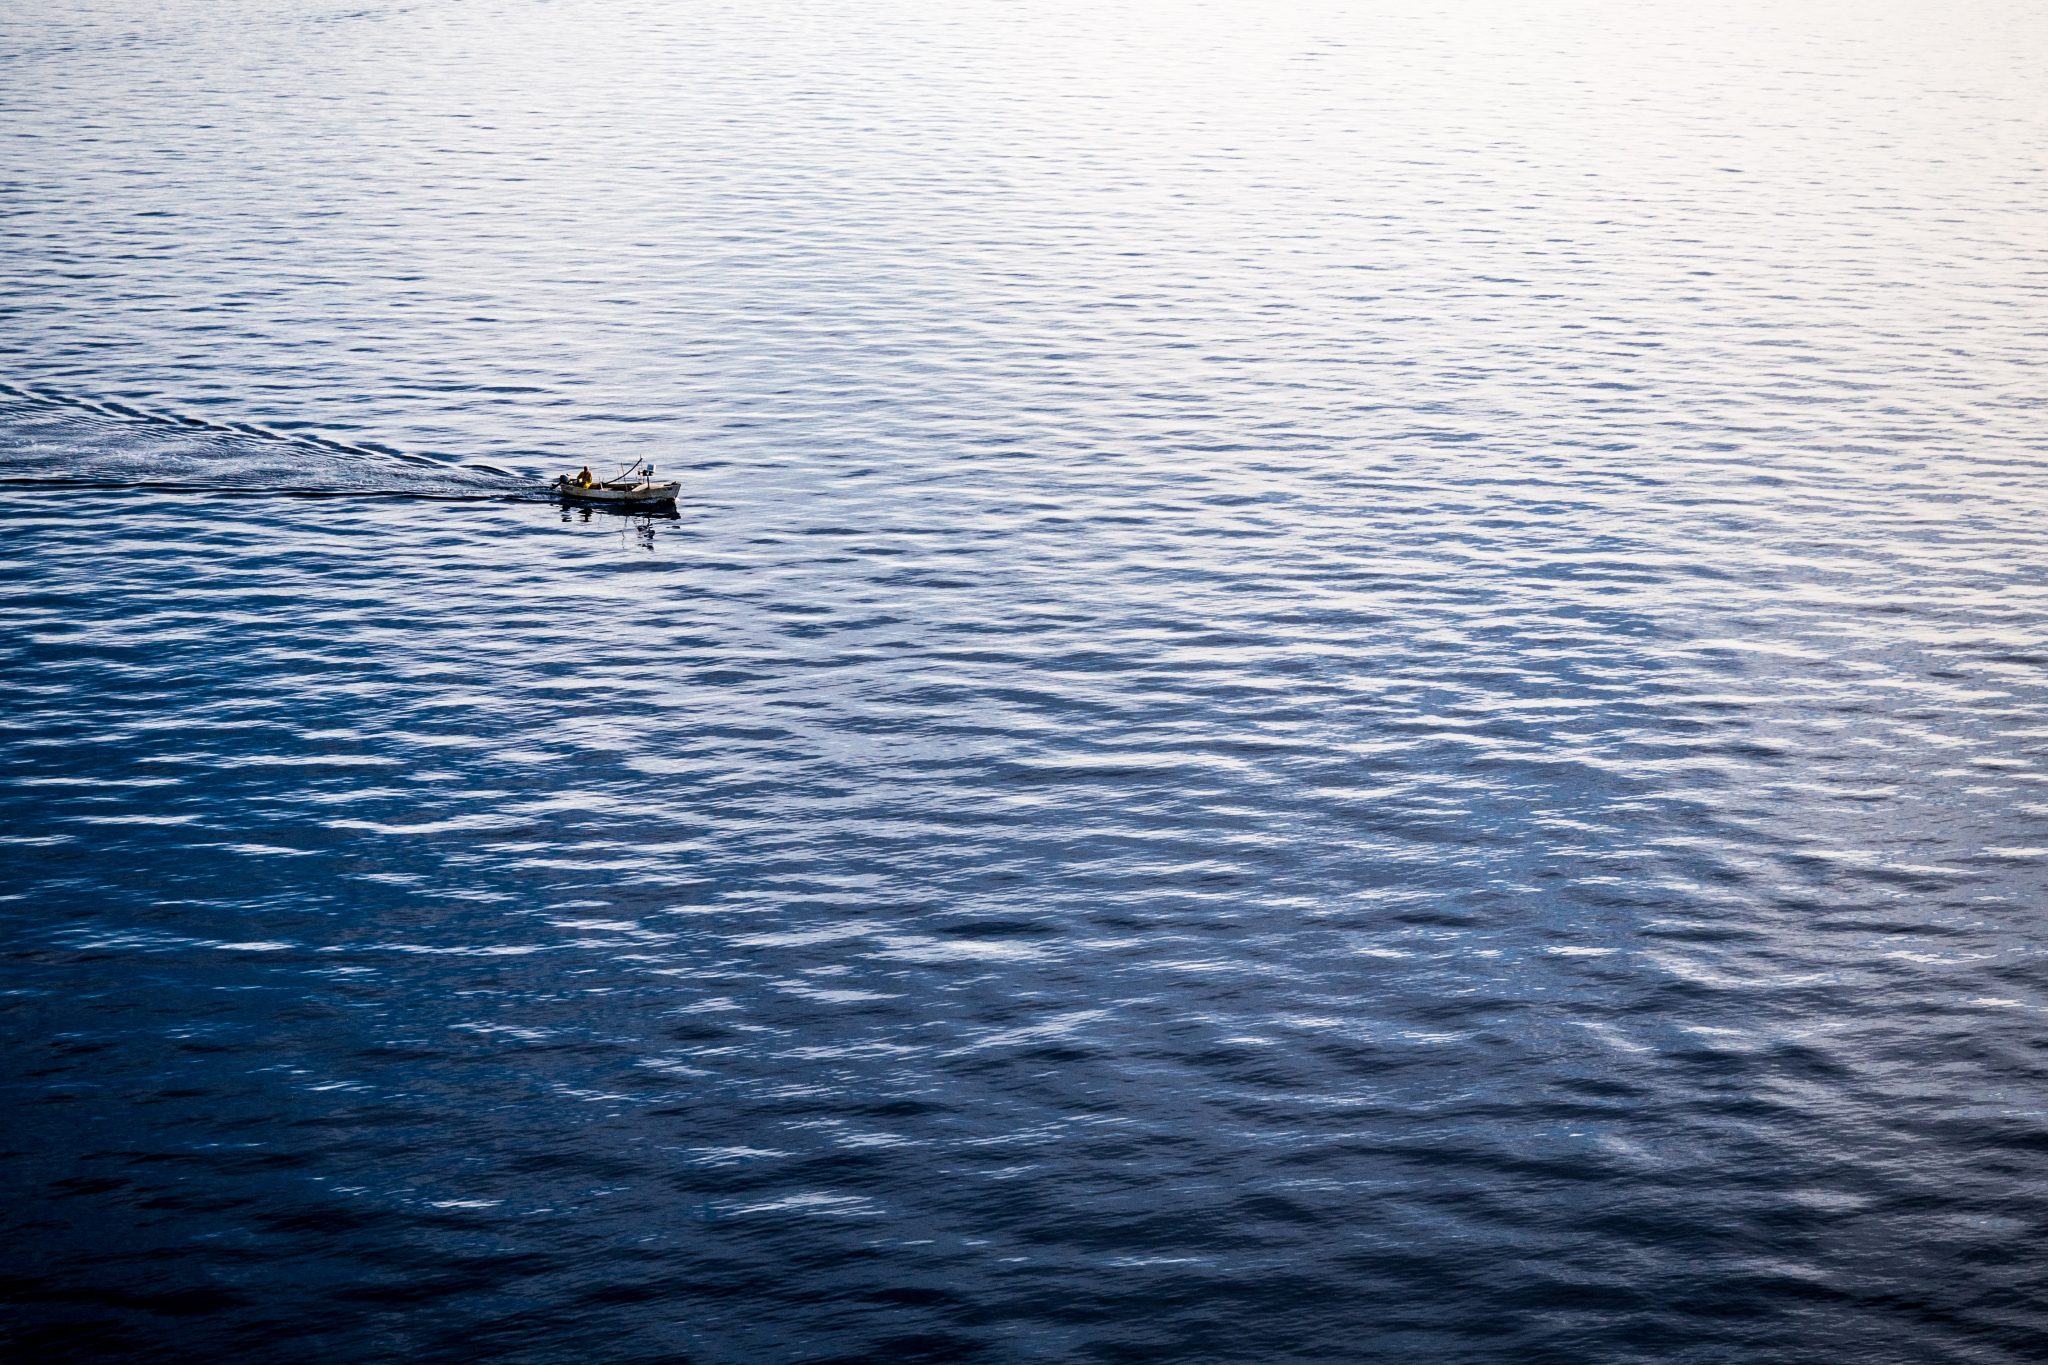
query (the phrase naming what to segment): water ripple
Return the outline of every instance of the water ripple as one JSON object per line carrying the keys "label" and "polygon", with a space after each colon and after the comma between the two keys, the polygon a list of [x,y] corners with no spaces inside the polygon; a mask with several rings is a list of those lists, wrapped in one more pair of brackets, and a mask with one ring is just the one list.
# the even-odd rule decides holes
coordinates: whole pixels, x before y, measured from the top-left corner
{"label": "water ripple", "polygon": [[[1,812],[8,1345],[27,1358],[555,1360],[2032,1360],[2040,1355],[2048,1164],[2041,903],[2048,848],[2048,578],[2041,525],[2038,16],[1576,6],[710,6],[340,3],[132,6],[0,18],[8,167],[0,191]],[[560,469],[637,457],[686,481],[677,516],[608,517],[536,496]]]}

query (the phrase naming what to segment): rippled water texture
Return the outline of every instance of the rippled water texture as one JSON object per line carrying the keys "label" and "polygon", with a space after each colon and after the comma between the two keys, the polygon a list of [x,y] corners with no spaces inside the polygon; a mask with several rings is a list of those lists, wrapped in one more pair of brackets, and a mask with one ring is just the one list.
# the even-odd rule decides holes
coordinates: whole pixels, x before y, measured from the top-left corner
{"label": "rippled water texture", "polygon": [[[0,676],[2,1344],[21,1361],[2033,1361],[2048,1355],[2048,679],[2046,18],[2032,4],[758,5],[14,2],[0,18]],[[536,491],[561,469],[639,457],[686,480],[675,518],[574,514]]]}

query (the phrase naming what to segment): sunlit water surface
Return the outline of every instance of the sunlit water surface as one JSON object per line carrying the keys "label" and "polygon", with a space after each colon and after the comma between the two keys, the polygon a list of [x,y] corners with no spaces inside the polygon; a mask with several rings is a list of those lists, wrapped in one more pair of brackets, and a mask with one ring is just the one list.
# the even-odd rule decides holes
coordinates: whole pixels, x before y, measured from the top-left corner
{"label": "sunlit water surface", "polygon": [[[794,1361],[2025,1361],[2047,1351],[2048,489],[2044,489],[2048,21],[2035,5],[743,5],[17,2],[0,19],[0,680],[5,1296],[0,1337],[21,1360]],[[674,519],[577,514],[535,493],[546,475],[639,457],[687,481]]]}

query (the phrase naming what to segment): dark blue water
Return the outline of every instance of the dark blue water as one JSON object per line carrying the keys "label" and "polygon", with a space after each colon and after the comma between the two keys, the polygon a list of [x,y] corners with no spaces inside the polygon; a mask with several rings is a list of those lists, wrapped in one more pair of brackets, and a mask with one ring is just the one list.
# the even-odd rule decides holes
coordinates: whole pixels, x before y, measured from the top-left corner
{"label": "dark blue water", "polygon": [[[2048,1352],[2048,511],[2045,23],[2033,7],[1025,5],[29,4],[0,15],[0,1181],[0,1345],[20,1361],[2036,1361]],[[556,472],[637,458],[686,481],[674,517],[578,513],[537,493]]]}

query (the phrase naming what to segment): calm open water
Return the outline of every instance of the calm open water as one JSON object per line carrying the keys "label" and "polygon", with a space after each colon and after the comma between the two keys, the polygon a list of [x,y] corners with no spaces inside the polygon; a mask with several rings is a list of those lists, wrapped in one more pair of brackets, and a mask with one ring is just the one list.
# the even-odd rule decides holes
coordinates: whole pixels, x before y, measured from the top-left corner
{"label": "calm open water", "polygon": [[[18,1360],[2027,1362],[2048,1355],[2048,230],[2048,14],[2030,3],[1159,5],[16,0],[0,18],[0,1100],[0,1341]],[[544,476],[638,457],[687,480],[675,519],[569,513],[534,492]]]}

